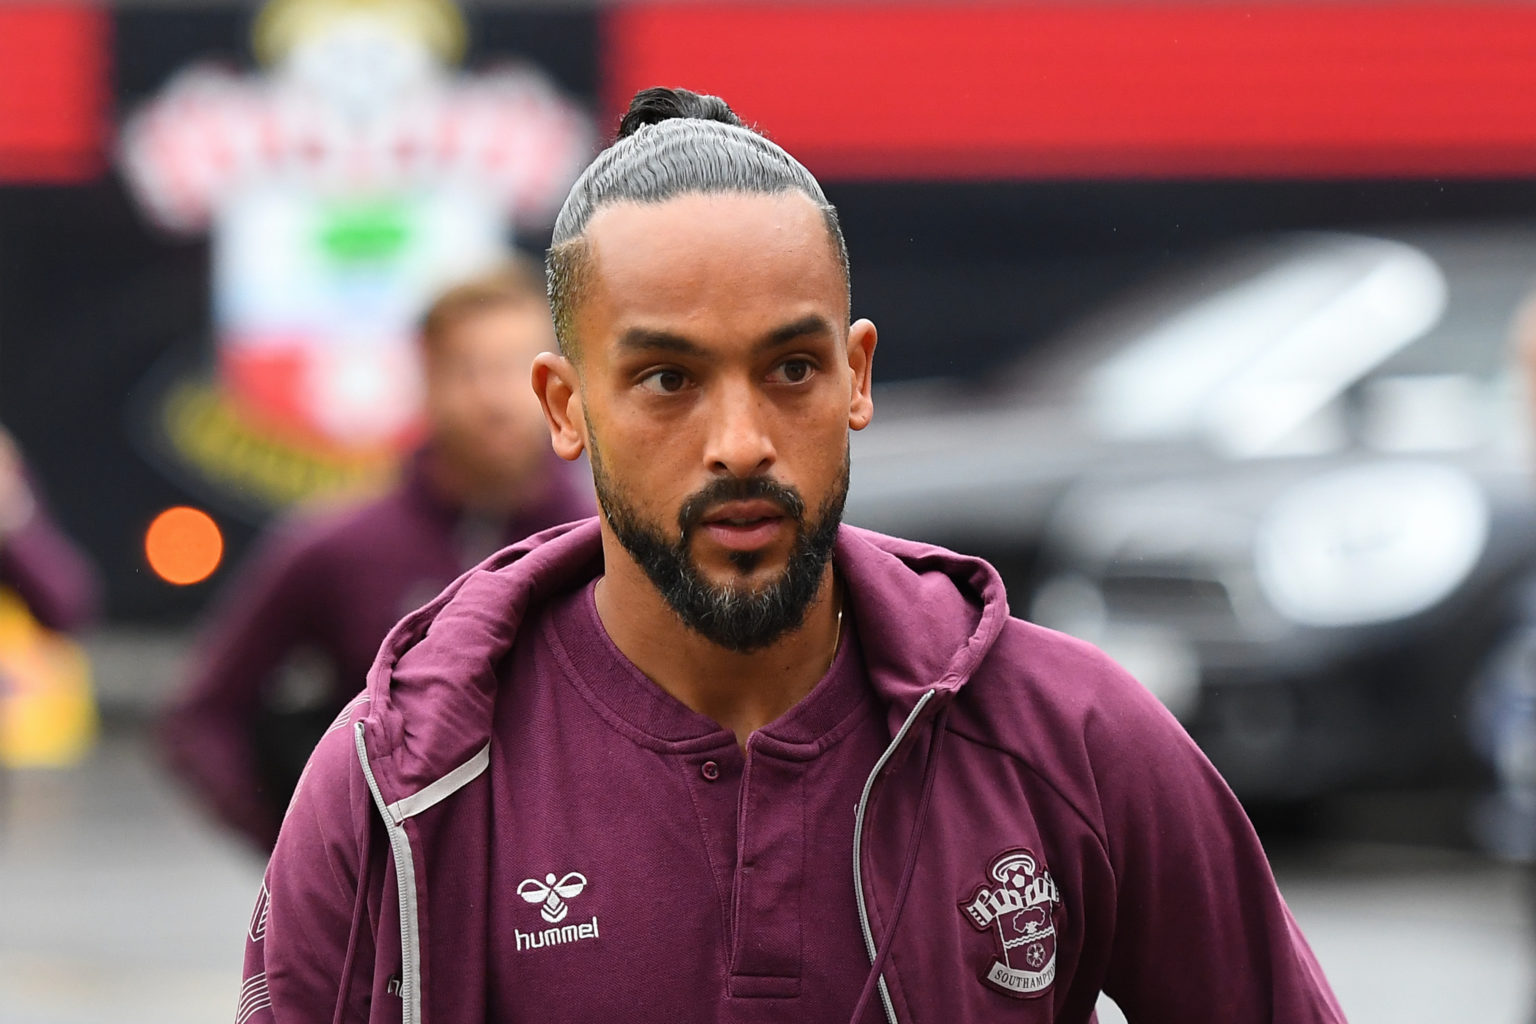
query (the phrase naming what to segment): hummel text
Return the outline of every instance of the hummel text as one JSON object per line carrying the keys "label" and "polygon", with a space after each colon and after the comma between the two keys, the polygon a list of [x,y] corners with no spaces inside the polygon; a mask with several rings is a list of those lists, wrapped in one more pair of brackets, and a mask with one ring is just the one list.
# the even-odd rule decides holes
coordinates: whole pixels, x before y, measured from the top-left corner
{"label": "hummel text", "polygon": [[598,919],[595,915],[589,922],[550,928],[534,933],[527,933],[514,929],[515,940],[517,951],[542,948],[554,945],[599,938],[599,926]]}

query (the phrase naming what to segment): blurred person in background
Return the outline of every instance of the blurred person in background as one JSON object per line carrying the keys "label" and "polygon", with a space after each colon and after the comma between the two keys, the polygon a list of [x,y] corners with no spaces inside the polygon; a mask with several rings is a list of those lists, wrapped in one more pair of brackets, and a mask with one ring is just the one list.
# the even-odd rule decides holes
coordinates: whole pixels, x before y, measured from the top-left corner
{"label": "blurred person in background", "polygon": [[99,584],[94,566],[51,520],[28,473],[16,443],[9,433],[0,427],[0,584],[13,591],[40,625],[62,633],[80,629],[94,618],[99,600]]}
{"label": "blurred person in background", "polygon": [[[1496,791],[1474,805],[1471,823],[1474,838],[1491,854],[1511,862],[1536,865],[1536,574],[1528,571],[1510,590],[1503,635],[1474,678],[1468,727],[1473,744],[1492,769]],[[1515,311],[1509,335],[1512,360],[1526,404],[1529,437],[1536,438],[1536,295],[1533,291]]]}
{"label": "blurred person in background", "polygon": [[557,453],[589,458],[602,514],[507,549],[402,622],[379,653],[366,690],[317,745],[268,865],[249,932],[238,1024],[304,1020],[461,1023],[492,1021],[1088,1022],[1103,990],[1138,1024],[1336,1024],[1344,1018],[1278,890],[1242,806],[1154,695],[1087,644],[1013,618],[996,569],[973,557],[840,524],[849,484],[851,434],[871,421],[875,325],[851,318],[847,250],[835,211],[808,170],[713,97],[659,88],[637,94],[616,140],[580,177],[558,218],[547,264],[561,354],[540,354],[532,371]]}
{"label": "blurred person in background", "polygon": [[[1472,690],[1468,729],[1474,746],[1493,770],[1495,790],[1474,805],[1470,823],[1473,836],[1483,849],[1504,861],[1526,865],[1530,918],[1536,922],[1536,573],[1528,573],[1520,584],[1512,588],[1505,635],[1477,673]],[[1532,291],[1515,311],[1509,336],[1515,370],[1526,404],[1531,437],[1536,439],[1536,291]],[[1536,1024],[1535,1005],[1525,1020]]]}
{"label": "blurred person in background", "polygon": [[88,658],[68,634],[84,628],[96,617],[100,584],[95,566],[51,520],[14,439],[0,427],[0,766],[61,767],[74,763],[88,752],[97,733],[97,715]]}
{"label": "blurred person in background", "polygon": [[375,500],[331,514],[300,513],[273,527],[207,619],[192,658],[190,678],[164,717],[159,737],[168,762],[216,816],[264,851],[269,850],[305,759],[335,714],[360,690],[382,640],[399,619],[495,550],[551,526],[592,514],[592,499],[583,481],[549,451],[542,412],[527,383],[532,358],[555,344],[540,270],[520,258],[493,274],[455,286],[437,299],[424,316],[420,339],[427,441],[408,461],[395,488]]}

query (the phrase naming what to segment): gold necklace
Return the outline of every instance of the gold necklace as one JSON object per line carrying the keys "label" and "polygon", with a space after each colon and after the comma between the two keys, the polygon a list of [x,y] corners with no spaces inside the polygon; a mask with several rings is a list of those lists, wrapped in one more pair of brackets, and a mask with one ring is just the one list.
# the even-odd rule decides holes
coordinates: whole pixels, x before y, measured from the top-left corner
{"label": "gold necklace", "polygon": [[834,637],[834,641],[828,661],[826,671],[830,670],[836,658],[840,644],[841,630],[843,618],[844,602],[839,594]]}

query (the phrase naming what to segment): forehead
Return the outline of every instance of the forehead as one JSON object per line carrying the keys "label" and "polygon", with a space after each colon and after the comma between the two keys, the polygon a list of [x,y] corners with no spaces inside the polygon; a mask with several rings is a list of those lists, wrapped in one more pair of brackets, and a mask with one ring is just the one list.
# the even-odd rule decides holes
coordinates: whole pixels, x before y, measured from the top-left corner
{"label": "forehead", "polygon": [[462,311],[443,326],[435,344],[426,345],[430,355],[449,358],[488,352],[526,353],[530,359],[555,343],[548,311],[541,302],[525,301],[507,301]]}
{"label": "forehead", "polygon": [[622,203],[602,208],[592,218],[585,233],[593,287],[586,306],[599,316],[624,323],[649,320],[740,321],[820,312],[835,324],[842,317],[846,293],[840,263],[821,210],[803,193],[792,191],[774,195],[740,194],[687,194],[659,203]]}

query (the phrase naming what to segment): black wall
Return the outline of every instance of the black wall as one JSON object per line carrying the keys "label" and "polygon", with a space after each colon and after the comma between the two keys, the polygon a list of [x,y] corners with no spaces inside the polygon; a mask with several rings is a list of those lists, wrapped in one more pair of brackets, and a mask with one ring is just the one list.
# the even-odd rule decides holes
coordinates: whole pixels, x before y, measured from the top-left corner
{"label": "black wall", "polygon": [[[854,265],[855,315],[872,317],[882,330],[877,372],[885,379],[937,374],[978,377],[1029,346],[1038,345],[1117,291],[1192,260],[1227,239],[1282,229],[1373,226],[1529,217],[1536,186],[1528,182],[1106,182],[862,183],[830,181],[827,189],[842,215]],[[207,346],[207,246],[159,234],[144,223],[115,175],[83,188],[0,188],[0,417],[22,441],[62,520],[100,562],[108,577],[110,613],[116,620],[183,621],[200,608],[228,568],[200,587],[176,588],[159,582],[143,566],[139,540],[152,514],[177,501],[197,500],[151,464],[135,443],[130,423],[135,398],[158,361]],[[113,81],[120,111],[151,95],[172,73],[199,55],[245,65],[248,16],[243,10],[129,9],[116,14]],[[471,15],[471,67],[515,55],[533,58],[575,96],[594,103],[600,72],[598,13],[478,10]],[[236,562],[258,524],[222,517]],[[523,238],[520,243],[539,248],[545,239]]]}

